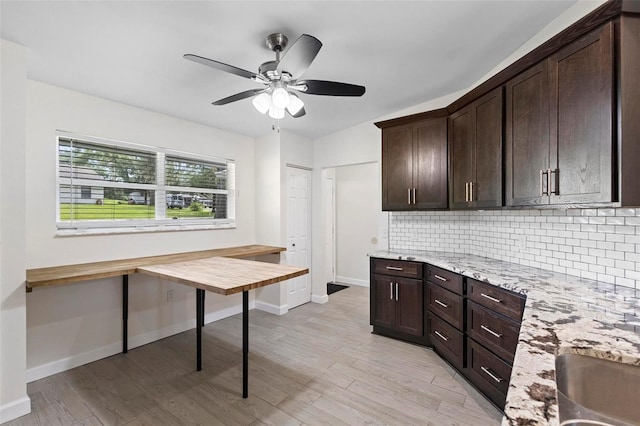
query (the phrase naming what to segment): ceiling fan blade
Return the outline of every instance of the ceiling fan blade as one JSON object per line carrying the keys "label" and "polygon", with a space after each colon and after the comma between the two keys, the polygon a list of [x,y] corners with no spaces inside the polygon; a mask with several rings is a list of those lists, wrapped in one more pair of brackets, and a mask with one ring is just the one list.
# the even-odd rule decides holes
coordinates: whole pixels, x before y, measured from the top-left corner
{"label": "ceiling fan blade", "polygon": [[[292,114],[288,113],[294,118],[299,118],[305,115],[306,113],[306,112],[303,106],[296,114]],[[288,109],[287,112],[289,112]]]}
{"label": "ceiling fan blade", "polygon": [[288,48],[278,64],[277,69],[280,72],[285,71],[291,74],[294,78],[298,78],[307,70],[322,46],[322,43],[316,38],[307,34],[303,34]]}
{"label": "ceiling fan blade", "polygon": [[211,103],[218,106],[222,105],[248,98],[268,90],[265,88],[261,89],[253,89],[238,93]]}
{"label": "ceiling fan blade", "polygon": [[296,89],[296,86],[306,86],[306,90],[302,93],[318,95],[339,96],[362,96],[365,92],[365,87],[363,86],[345,83],[331,81],[317,80],[305,80],[296,82],[295,86],[289,86],[292,88]]}
{"label": "ceiling fan blade", "polygon": [[192,54],[185,54],[183,57],[188,60],[204,65],[229,73],[242,77],[248,78],[254,80],[258,79],[263,82],[264,78],[254,73],[243,69],[210,59],[196,55]]}

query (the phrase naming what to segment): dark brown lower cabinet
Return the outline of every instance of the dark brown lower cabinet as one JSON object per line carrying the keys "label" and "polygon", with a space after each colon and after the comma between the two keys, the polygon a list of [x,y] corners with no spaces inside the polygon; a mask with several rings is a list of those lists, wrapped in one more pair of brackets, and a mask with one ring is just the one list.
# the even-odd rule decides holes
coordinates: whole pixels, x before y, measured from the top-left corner
{"label": "dark brown lower cabinet", "polygon": [[374,332],[418,343],[424,344],[423,292],[422,263],[371,258],[370,305],[371,314],[370,321],[374,328]]}
{"label": "dark brown lower cabinet", "polygon": [[429,332],[430,341],[437,353],[459,370],[464,369],[464,334],[434,314],[427,312],[426,317],[426,328]]}
{"label": "dark brown lower cabinet", "polygon": [[468,338],[467,343],[468,348],[467,353],[467,368],[465,374],[468,379],[477,387],[495,404],[502,410],[504,407],[510,379],[512,366],[476,342],[472,339]]}
{"label": "dark brown lower cabinet", "polygon": [[371,323],[375,333],[433,347],[436,353],[448,362],[500,409],[504,408],[525,302],[525,296],[439,268],[421,263],[371,258]]}

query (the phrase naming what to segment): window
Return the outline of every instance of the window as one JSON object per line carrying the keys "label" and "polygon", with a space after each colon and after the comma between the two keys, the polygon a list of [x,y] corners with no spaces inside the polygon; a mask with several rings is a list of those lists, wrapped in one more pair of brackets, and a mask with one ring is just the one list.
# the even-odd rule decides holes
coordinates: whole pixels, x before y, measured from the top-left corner
{"label": "window", "polygon": [[203,156],[122,142],[58,132],[57,218],[58,234],[189,229],[227,228],[235,226],[235,163],[231,160]]}

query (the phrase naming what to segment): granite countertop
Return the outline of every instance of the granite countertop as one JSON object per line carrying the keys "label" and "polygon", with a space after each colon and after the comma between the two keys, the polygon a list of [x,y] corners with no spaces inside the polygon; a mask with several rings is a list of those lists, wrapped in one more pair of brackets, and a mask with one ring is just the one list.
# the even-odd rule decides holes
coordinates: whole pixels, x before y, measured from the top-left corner
{"label": "granite countertop", "polygon": [[555,377],[555,357],[560,354],[573,353],[608,359],[640,366],[640,290],[627,288],[502,261],[472,255],[432,251],[380,251],[369,254],[374,257],[424,262],[439,267],[522,294],[527,296],[502,425],[559,425]]}

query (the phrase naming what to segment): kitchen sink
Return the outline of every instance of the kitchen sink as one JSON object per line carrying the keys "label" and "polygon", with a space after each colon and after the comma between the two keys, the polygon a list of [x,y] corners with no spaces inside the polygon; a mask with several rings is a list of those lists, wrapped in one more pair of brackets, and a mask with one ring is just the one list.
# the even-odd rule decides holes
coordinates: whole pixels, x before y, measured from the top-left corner
{"label": "kitchen sink", "polygon": [[556,380],[558,391],[559,417],[561,426],[604,425],[640,425],[640,366],[636,366],[592,357],[573,354],[565,354],[556,357]]}

